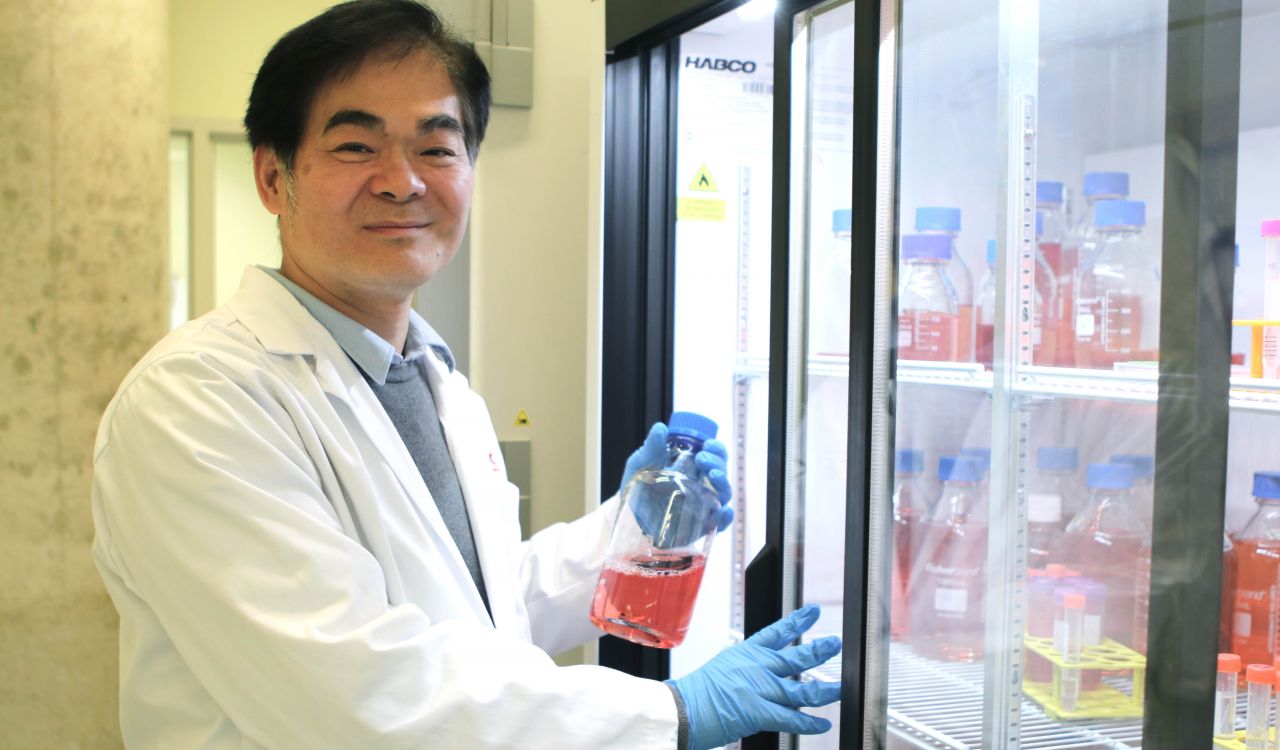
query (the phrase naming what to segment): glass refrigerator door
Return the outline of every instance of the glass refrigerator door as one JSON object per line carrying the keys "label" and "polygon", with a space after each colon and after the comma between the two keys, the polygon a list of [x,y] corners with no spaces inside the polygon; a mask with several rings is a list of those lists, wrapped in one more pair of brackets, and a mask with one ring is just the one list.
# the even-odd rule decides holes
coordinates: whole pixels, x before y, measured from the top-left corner
{"label": "glass refrigerator door", "polygon": [[[789,387],[783,519],[784,533],[782,588],[784,613],[799,605],[816,604],[822,609],[819,620],[803,637],[804,641],[844,633],[846,457],[848,452],[852,216],[853,56],[854,2],[842,0],[815,5],[791,17],[790,72],[790,269],[788,375]],[[795,744],[805,748],[837,748],[841,736],[839,704],[810,711],[831,720],[834,728],[824,735],[796,737]],[[842,676],[838,658],[806,674],[805,679],[838,681]]]}
{"label": "glass refrigerator door", "polygon": [[[896,82],[887,105],[897,114],[890,224],[878,239],[895,272],[892,437],[880,445],[892,466],[892,485],[874,500],[887,519],[868,575],[887,646],[868,650],[867,701],[873,745],[892,747],[1140,747],[1150,734],[1151,692],[1210,663],[1218,638],[1200,644],[1200,660],[1169,647],[1180,624],[1153,603],[1173,601],[1192,585],[1184,568],[1215,533],[1215,505],[1188,515],[1180,466],[1225,434],[1177,433],[1177,373],[1204,376],[1195,354],[1205,331],[1166,314],[1172,304],[1199,305],[1195,280],[1211,269],[1196,249],[1221,239],[1167,233],[1166,199],[1198,185],[1183,173],[1165,174],[1170,159],[1202,159],[1197,143],[1165,142],[1178,127],[1167,91],[1179,92],[1170,51],[1180,28],[1206,28],[1205,17],[1171,18],[1170,3],[1149,0],[1061,3],[1003,0],[972,3],[902,0],[887,43],[896,51]],[[1167,563],[1158,586],[1152,584],[1153,545]],[[1199,401],[1207,413],[1226,405],[1225,377],[1216,399]],[[1196,102],[1210,118],[1214,103],[1196,90]],[[1234,91],[1215,103],[1231,112]],[[1183,557],[1171,543],[1189,540]],[[1168,502],[1155,513],[1157,495]]]}

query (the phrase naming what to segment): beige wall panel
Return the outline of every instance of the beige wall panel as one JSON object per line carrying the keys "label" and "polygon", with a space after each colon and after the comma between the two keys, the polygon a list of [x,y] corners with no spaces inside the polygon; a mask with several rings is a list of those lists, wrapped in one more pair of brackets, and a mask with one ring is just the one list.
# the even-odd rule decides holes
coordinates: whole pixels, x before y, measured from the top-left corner
{"label": "beige wall panel", "polygon": [[0,390],[0,558],[0,719],[6,748],[118,748],[115,614],[89,558],[92,524],[89,509],[90,455],[98,418],[125,371],[165,330],[167,292],[163,283],[166,257],[167,5],[163,0],[100,0],[89,4],[40,0],[11,0],[0,6],[0,237],[0,368],[8,387]]}
{"label": "beige wall panel", "polygon": [[[586,460],[594,440],[584,432],[597,383],[588,380],[589,339],[598,332],[591,274],[598,247],[593,241],[599,184],[591,172],[601,164],[592,151],[599,146],[602,91],[604,3],[536,2],[534,10],[534,99],[532,109],[495,107],[479,160],[472,224],[472,380],[491,408],[499,439],[531,439],[533,464],[532,526],[535,530],[580,516],[589,499],[584,496],[585,477],[596,475]],[[529,427],[513,425],[520,409],[529,413]]]}

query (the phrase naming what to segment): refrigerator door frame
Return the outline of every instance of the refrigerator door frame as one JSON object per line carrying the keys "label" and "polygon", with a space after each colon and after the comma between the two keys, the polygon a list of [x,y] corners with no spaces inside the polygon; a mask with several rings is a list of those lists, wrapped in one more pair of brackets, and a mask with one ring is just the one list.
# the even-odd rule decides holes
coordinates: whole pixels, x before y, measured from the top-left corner
{"label": "refrigerator door frame", "polygon": [[1156,433],[1156,460],[1148,652],[1173,656],[1148,665],[1143,740],[1150,747],[1203,747],[1212,734],[1216,648],[1204,645],[1218,643],[1219,607],[1220,600],[1229,416],[1229,369],[1234,276],[1241,55],[1241,0],[1172,0],[1169,4],[1162,276],[1159,378]]}

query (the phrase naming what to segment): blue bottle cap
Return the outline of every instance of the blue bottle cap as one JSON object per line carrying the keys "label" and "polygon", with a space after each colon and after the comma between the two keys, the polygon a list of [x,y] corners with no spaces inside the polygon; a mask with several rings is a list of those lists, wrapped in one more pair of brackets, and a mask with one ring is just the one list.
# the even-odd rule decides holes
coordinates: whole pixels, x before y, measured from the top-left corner
{"label": "blue bottle cap", "polygon": [[983,472],[990,471],[992,454],[990,448],[962,448],[959,452],[959,456],[977,459],[980,463]]}
{"label": "blue bottle cap", "polygon": [[1131,467],[1127,464],[1109,463],[1098,463],[1088,465],[1087,476],[1087,485],[1089,489],[1130,489],[1133,484]]}
{"label": "blue bottle cap", "polygon": [[919,259],[951,260],[952,246],[951,238],[941,235],[918,235],[903,235],[902,240],[902,260]]}
{"label": "blue bottle cap", "polygon": [[948,467],[949,471],[942,476],[942,462],[940,458],[940,480],[945,482],[949,481],[958,482],[978,483],[982,480],[984,469],[981,460],[967,456],[958,456],[953,459]]}
{"label": "blue bottle cap", "polygon": [[1090,197],[1102,195],[1123,196],[1129,196],[1129,174],[1122,172],[1094,172],[1085,174],[1083,193],[1085,197]]}
{"label": "blue bottle cap", "polygon": [[950,476],[955,460],[955,456],[941,456],[938,460],[938,477],[939,481],[944,481]]}
{"label": "blue bottle cap", "polygon": [[1257,497],[1271,499],[1280,499],[1280,472],[1272,471],[1262,471],[1254,473],[1253,494]]}
{"label": "blue bottle cap", "polygon": [[668,423],[668,433],[690,437],[703,441],[715,438],[718,430],[717,424],[712,420],[697,413],[678,411],[672,413]]}
{"label": "blue bottle cap", "polygon": [[898,449],[895,454],[895,473],[916,473],[921,472],[924,468],[924,452],[921,450],[907,449]]}
{"label": "blue bottle cap", "polygon": [[1113,454],[1110,460],[1113,463],[1119,463],[1128,464],[1131,468],[1134,481],[1149,478],[1154,475],[1154,456],[1150,455],[1134,454]]}
{"label": "blue bottle cap", "polygon": [[1036,236],[1038,237],[1042,236],[1044,232],[1043,225],[1044,225],[1043,212],[1036,211],[1036,216],[1035,224],[1036,232]]}
{"label": "blue bottle cap", "polygon": [[1038,447],[1037,454],[1037,467],[1044,470],[1068,470],[1073,471],[1078,470],[1079,465],[1078,452],[1076,448],[1053,446]]}
{"label": "blue bottle cap", "polygon": [[1138,226],[1145,226],[1145,203],[1141,201],[1117,200],[1102,200],[1095,205],[1095,227]]}
{"label": "blue bottle cap", "polygon": [[1036,184],[1036,199],[1038,204],[1062,204],[1063,200],[1064,186],[1062,182],[1052,181],[1038,181]]}
{"label": "blue bottle cap", "polygon": [[961,212],[959,208],[945,207],[919,207],[916,211],[915,222],[917,231],[938,231],[959,232],[961,228]]}
{"label": "blue bottle cap", "polygon": [[994,266],[996,262],[997,248],[997,241],[993,239],[987,241],[986,252],[986,261],[989,266]]}
{"label": "blue bottle cap", "polygon": [[832,212],[832,229],[833,233],[851,233],[852,213],[851,209],[839,209]]}

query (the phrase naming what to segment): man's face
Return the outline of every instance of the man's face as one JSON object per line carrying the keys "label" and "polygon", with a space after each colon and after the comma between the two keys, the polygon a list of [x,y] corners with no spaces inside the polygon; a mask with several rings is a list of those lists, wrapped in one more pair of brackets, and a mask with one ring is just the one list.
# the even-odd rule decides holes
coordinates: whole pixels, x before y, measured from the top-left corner
{"label": "man's face", "polygon": [[374,54],[351,76],[322,87],[314,98],[291,176],[283,174],[273,152],[261,147],[254,157],[260,195],[268,209],[279,217],[286,275],[323,299],[330,296],[353,305],[405,300],[452,259],[465,231],[475,175],[465,149],[460,102],[443,66],[426,52],[416,52],[396,61]]}

